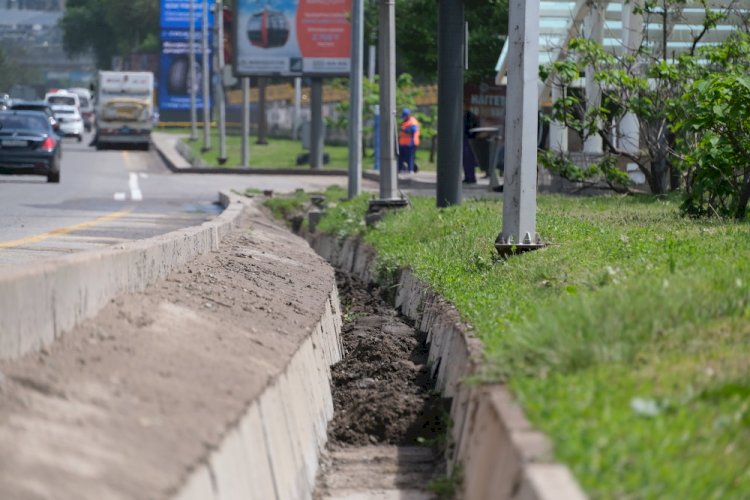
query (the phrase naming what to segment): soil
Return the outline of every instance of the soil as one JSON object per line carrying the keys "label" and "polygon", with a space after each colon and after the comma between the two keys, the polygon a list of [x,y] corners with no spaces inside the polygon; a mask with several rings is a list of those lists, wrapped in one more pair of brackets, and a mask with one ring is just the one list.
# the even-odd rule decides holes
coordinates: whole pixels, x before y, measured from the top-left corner
{"label": "soil", "polygon": [[335,416],[329,427],[329,439],[333,445],[362,445],[379,444],[408,445],[434,443],[445,435],[446,413],[441,398],[433,390],[434,384],[427,364],[428,354],[425,334],[418,331],[384,300],[384,291],[373,285],[367,285],[349,275],[337,272],[337,281],[344,318],[342,333],[345,350],[345,358],[332,368]]}
{"label": "soil", "polygon": [[17,500],[58,498],[93,499],[158,499],[172,496],[194,466],[202,461],[272,379],[285,369],[289,359],[316,324],[335,285],[333,270],[300,239],[272,223],[255,208],[242,222],[241,228],[224,239],[219,248],[176,271],[144,291],[119,297],[93,317],[42,351],[17,360],[0,362],[0,498]]}

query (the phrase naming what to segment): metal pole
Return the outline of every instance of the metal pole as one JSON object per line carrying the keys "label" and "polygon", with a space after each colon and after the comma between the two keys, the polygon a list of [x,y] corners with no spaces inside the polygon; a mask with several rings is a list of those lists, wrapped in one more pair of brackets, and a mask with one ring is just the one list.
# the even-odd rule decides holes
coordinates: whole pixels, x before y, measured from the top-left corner
{"label": "metal pole", "polygon": [[322,78],[314,77],[311,83],[311,117],[310,140],[310,151],[309,164],[312,169],[320,169],[323,163],[322,138],[323,119],[322,114],[323,86]]}
{"label": "metal pole", "polygon": [[241,143],[242,157],[242,167],[249,168],[249,145],[250,123],[250,102],[249,77],[245,77],[241,77],[242,97],[243,101],[242,112],[242,139]]}
{"label": "metal pole", "polygon": [[395,96],[396,86],[395,63],[395,0],[381,0],[379,20],[379,45],[380,77],[379,81],[380,95],[380,200],[395,200],[397,195],[396,148],[395,138],[396,134],[396,103]]}
{"label": "metal pole", "polygon": [[465,28],[463,0],[441,0],[439,4],[438,71],[438,145],[437,168],[437,207],[444,207],[461,203],[462,192],[461,187],[463,139],[463,122],[462,97],[463,93]]}
{"label": "metal pole", "polygon": [[294,140],[298,139],[298,129],[301,122],[301,99],[302,95],[301,78],[297,76],[294,80],[294,114],[292,136]]}
{"label": "metal pole", "polygon": [[368,77],[370,81],[373,81],[375,76],[376,62],[376,45],[369,45],[368,68]]}
{"label": "metal pole", "polygon": [[204,125],[203,136],[203,152],[207,151],[211,149],[210,129],[210,90],[209,79],[210,75],[209,46],[208,39],[209,41],[209,0],[204,0],[203,5],[202,40],[203,90],[203,119]]}
{"label": "metal pole", "polygon": [[353,198],[361,193],[362,161],[362,92],[363,54],[363,27],[364,23],[363,6],[363,0],[353,0],[352,37],[350,78],[350,102],[349,125],[349,152],[348,189],[348,199]]}
{"label": "metal pole", "polygon": [[536,200],[538,109],[538,59],[539,1],[511,0],[509,4],[508,71],[506,121],[506,142],[502,230],[495,247],[501,252],[518,251],[518,245],[528,245],[528,249],[541,246],[536,231]]}
{"label": "metal pole", "polygon": [[193,141],[197,140],[197,120],[196,97],[196,73],[195,50],[195,0],[190,0],[189,5],[189,85],[191,131],[189,140]]}
{"label": "metal pole", "polygon": [[216,80],[216,103],[218,106],[218,122],[220,149],[218,163],[221,165],[227,162],[226,139],[226,110],[224,96],[223,71],[225,66],[224,55],[224,49],[223,8],[223,0],[216,0],[214,20],[216,42],[215,40],[216,54],[215,59],[217,63],[214,72],[217,76]]}
{"label": "metal pole", "polygon": [[268,145],[267,136],[267,124],[266,101],[266,94],[267,82],[266,77],[261,76],[257,78],[258,88],[258,136],[256,142],[259,145]]}

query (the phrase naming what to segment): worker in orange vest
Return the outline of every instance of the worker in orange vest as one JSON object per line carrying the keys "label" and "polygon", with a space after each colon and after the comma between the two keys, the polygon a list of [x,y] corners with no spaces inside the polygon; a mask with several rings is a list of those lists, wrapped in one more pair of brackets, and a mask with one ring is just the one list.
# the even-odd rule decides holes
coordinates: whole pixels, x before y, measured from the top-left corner
{"label": "worker in orange vest", "polygon": [[400,125],[399,136],[399,151],[398,168],[399,172],[407,172],[411,173],[415,172],[415,152],[420,143],[420,125],[416,118],[412,116],[410,109],[404,107],[401,117],[402,121]]}

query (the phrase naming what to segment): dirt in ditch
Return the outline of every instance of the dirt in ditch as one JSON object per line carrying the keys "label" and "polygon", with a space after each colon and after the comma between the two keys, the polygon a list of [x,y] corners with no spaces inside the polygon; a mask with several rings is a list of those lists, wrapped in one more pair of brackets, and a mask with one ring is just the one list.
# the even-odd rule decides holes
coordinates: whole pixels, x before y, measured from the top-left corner
{"label": "dirt in ditch", "polygon": [[345,358],[333,367],[333,391],[335,415],[329,426],[329,439],[333,445],[358,445],[385,444],[398,445],[433,444],[441,441],[445,435],[447,415],[442,398],[433,390],[434,384],[427,364],[428,356],[426,334],[419,332],[391,306],[384,300],[385,292],[374,285],[367,285],[347,274],[338,272],[337,281],[344,318],[342,334],[345,351]]}

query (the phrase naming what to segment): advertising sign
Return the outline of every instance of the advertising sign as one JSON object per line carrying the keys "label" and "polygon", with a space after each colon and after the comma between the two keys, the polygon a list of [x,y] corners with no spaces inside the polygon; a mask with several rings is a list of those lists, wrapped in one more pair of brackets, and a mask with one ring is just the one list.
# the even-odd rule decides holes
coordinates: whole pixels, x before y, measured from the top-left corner
{"label": "advertising sign", "polygon": [[[160,13],[161,33],[160,68],[158,82],[159,107],[162,118],[173,118],[180,117],[190,110],[190,84],[194,85],[196,92],[196,105],[198,109],[203,109],[202,78],[204,69],[210,72],[211,68],[203,68],[202,45],[203,0],[196,0],[192,2],[194,8],[195,30],[194,50],[196,65],[196,82],[190,82],[189,37],[190,1],[180,1],[162,0]],[[209,51],[211,51],[213,39],[212,34],[214,0],[209,0]],[[177,116],[169,112],[178,112]]]}
{"label": "advertising sign", "polygon": [[[161,38],[159,92],[159,104],[160,110],[190,110],[190,105],[189,38],[189,31],[178,29],[161,31]],[[196,80],[193,84],[196,90],[196,105],[198,109],[203,109],[202,80],[203,71],[202,62],[201,31],[196,31],[195,48],[194,47],[196,66]],[[209,48],[213,38],[209,36]]]}
{"label": "advertising sign", "polygon": [[234,58],[235,73],[239,76],[303,75],[318,76],[344,76],[349,74],[351,45],[351,22],[352,0],[236,0],[234,15],[234,39],[235,43]]}
{"label": "advertising sign", "polygon": [[[190,7],[191,2],[188,0],[174,1],[176,0],[162,0],[160,12],[160,25],[162,29],[169,28],[189,29]],[[202,24],[203,8],[204,0],[193,0],[194,13],[196,26],[198,29]],[[209,0],[209,27],[213,27],[213,10],[214,0]]]}

